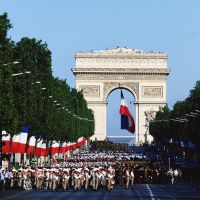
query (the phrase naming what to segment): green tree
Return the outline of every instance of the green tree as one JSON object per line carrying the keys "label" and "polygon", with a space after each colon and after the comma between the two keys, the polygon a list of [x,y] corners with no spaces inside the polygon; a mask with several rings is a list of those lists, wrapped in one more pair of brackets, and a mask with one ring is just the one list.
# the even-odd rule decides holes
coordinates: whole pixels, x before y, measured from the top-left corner
{"label": "green tree", "polygon": [[172,111],[170,111],[167,107],[157,112],[155,119],[150,124],[150,133],[154,138],[154,139],[159,141],[168,140],[171,138],[177,141],[182,140],[186,142],[186,143],[190,141],[191,141],[199,146],[200,146],[200,122],[199,124],[200,118],[200,81],[197,81],[195,87],[191,90],[189,95],[185,100],[181,101],[177,101],[174,105]]}
{"label": "green tree", "polygon": [[[71,89],[66,82],[66,80],[61,80],[52,76],[51,59],[51,53],[46,44],[39,40],[27,38],[23,38],[18,42],[16,44],[7,37],[8,30],[12,27],[6,13],[0,16],[0,89],[1,93],[0,102],[0,117],[1,127],[15,134],[19,131],[24,123],[28,123],[30,125],[32,133],[42,133],[46,136],[47,140],[74,141],[83,136],[87,137],[93,135],[94,131],[94,116],[91,110],[88,109],[86,101],[83,96],[82,92],[79,92],[75,89]],[[19,76],[12,76],[13,73],[23,73]],[[17,61],[16,60],[20,62],[16,65],[13,65],[13,61]]]}
{"label": "green tree", "polygon": [[[51,61],[51,53],[48,49],[46,44],[44,44],[39,40],[26,38],[22,38],[21,41],[16,44],[15,51],[15,58],[20,60],[20,64],[16,70],[23,72],[31,72],[31,74],[24,74],[23,77],[16,79],[14,87],[14,92],[16,99],[15,104],[17,108],[18,117],[21,123],[27,123],[31,124],[31,130],[34,132],[44,132],[46,124],[45,121],[47,115],[48,97],[49,91],[51,87],[52,78]],[[41,88],[46,88],[44,90]]]}
{"label": "green tree", "polygon": [[[196,116],[194,117],[189,117],[189,121],[187,127],[187,139],[193,142],[194,143],[198,144],[200,147],[200,122],[199,124],[200,118],[200,113],[198,112],[196,112]],[[188,108],[188,112],[192,111],[194,114],[196,110],[200,110],[200,81],[197,81],[194,88],[191,90],[190,91],[189,98],[188,96],[187,100],[190,110]]]}
{"label": "green tree", "polygon": [[169,140],[171,136],[170,131],[170,123],[171,115],[171,111],[167,106],[163,108],[162,108],[158,111],[154,120],[150,122],[149,129],[150,134],[153,136],[156,141],[161,142],[167,140]]}
{"label": "green tree", "polygon": [[12,27],[8,18],[7,17],[7,13],[3,13],[5,14],[0,15],[0,91],[1,95],[0,100],[0,127],[11,133],[16,131],[17,123],[17,119],[14,117],[15,115],[14,97],[12,89],[13,82],[13,78],[12,76],[14,64],[13,56],[14,42],[9,39],[8,36],[8,30]]}

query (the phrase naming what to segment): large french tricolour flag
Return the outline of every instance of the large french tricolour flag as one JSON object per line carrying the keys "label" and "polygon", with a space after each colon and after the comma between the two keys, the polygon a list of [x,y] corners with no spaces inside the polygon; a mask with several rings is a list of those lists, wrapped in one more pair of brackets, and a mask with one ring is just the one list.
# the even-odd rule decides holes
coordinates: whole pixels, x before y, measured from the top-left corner
{"label": "large french tricolour flag", "polygon": [[129,110],[126,100],[124,98],[122,90],[121,91],[121,102],[120,106],[121,122],[121,129],[125,129],[132,133],[136,132],[135,131],[135,125],[134,120]]}

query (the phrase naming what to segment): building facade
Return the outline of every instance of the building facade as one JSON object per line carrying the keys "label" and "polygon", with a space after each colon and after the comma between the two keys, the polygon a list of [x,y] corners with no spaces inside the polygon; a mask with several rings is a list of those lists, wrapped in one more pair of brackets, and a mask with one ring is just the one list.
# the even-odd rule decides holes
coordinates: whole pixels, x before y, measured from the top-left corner
{"label": "building facade", "polygon": [[95,133],[92,139],[103,140],[106,138],[106,112],[107,98],[110,93],[117,88],[124,88],[128,90],[133,94],[135,101],[134,100],[135,108],[135,116],[134,116],[136,128],[135,135],[135,143],[140,144],[146,142],[151,142],[153,139],[149,133],[149,122],[155,115],[156,111],[165,106],[167,97],[166,90],[167,85],[166,80],[171,70],[167,66],[167,57],[166,53],[160,52],[146,52],[138,50],[126,48],[116,48],[112,49],[89,52],[80,52],[75,55],[76,64],[72,71],[76,78],[76,88],[83,91],[84,96],[88,103],[88,107],[93,110],[95,118]]}

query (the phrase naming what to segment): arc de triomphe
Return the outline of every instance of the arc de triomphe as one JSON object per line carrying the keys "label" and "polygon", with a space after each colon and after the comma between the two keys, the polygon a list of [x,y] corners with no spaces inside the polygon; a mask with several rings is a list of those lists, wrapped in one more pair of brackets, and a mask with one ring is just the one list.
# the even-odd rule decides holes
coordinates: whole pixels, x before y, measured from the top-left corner
{"label": "arc de triomphe", "polygon": [[112,91],[120,86],[121,87],[129,90],[134,95],[135,101],[135,111],[136,115],[134,116],[136,128],[135,135],[135,143],[137,144],[147,142],[151,142],[152,138],[148,131],[148,121],[154,116],[156,111],[158,111],[160,107],[164,107],[166,104],[166,79],[170,72],[169,68],[167,66],[167,57],[166,53],[160,52],[147,52],[125,48],[116,48],[112,49],[89,52],[80,52],[75,55],[76,64],[72,71],[76,77],[76,87],[78,90],[82,90],[89,107],[93,110],[95,118],[95,133],[92,139],[103,140],[106,138],[106,113],[107,97]]}

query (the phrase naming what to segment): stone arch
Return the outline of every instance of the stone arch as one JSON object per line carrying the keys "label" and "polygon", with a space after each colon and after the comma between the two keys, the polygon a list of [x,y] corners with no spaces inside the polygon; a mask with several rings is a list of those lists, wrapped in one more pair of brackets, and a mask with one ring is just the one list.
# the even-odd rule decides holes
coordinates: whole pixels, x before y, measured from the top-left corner
{"label": "stone arch", "polygon": [[115,48],[111,49],[89,52],[80,52],[75,55],[76,64],[72,71],[76,77],[76,88],[79,90],[83,90],[83,93],[88,105],[88,107],[94,111],[95,123],[95,131],[92,139],[103,140],[106,138],[106,115],[107,97],[112,91],[120,87],[129,90],[133,95],[135,99],[135,122],[136,126],[135,137],[135,143],[138,144],[146,142],[151,142],[153,138],[149,133],[147,128],[149,114],[152,115],[153,111],[158,111],[160,107],[164,107],[166,104],[166,89],[167,85],[166,80],[171,70],[167,66],[167,54],[163,52],[145,52],[140,50],[125,48]]}
{"label": "stone arch", "polygon": [[124,88],[131,92],[135,99],[135,102],[137,102],[139,98],[139,83],[135,82],[137,83],[128,83],[128,82],[126,83],[122,82],[124,83],[112,82],[106,82],[104,83],[103,92],[104,90],[103,95],[104,102],[105,100],[106,102],[107,98],[112,91],[119,88]]}

